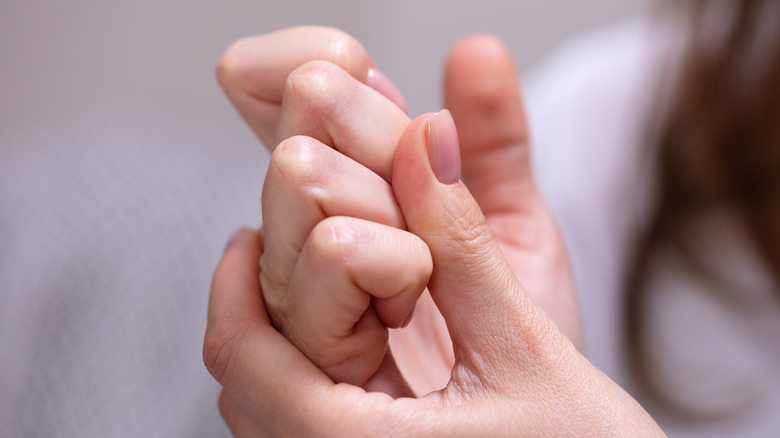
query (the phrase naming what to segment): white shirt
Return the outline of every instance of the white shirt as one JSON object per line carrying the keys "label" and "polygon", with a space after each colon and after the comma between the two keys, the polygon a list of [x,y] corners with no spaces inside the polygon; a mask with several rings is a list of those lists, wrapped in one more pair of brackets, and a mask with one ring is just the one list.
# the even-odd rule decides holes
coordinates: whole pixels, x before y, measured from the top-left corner
{"label": "white shirt", "polygon": [[641,151],[649,119],[659,108],[658,85],[674,59],[680,38],[673,28],[649,21],[635,20],[584,36],[562,47],[523,80],[532,138],[534,165],[539,184],[561,229],[571,257],[582,310],[587,354],[591,361],[634,394],[647,407],[671,437],[768,437],[780,432],[780,321],[780,306],[766,269],[727,214],[710,219],[702,231],[707,244],[701,249],[734,286],[737,301],[719,300],[704,281],[677,267],[672,256],[664,258],[649,286],[652,299],[648,307],[650,337],[647,341],[661,383],[678,403],[708,416],[708,420],[685,422],[665,414],[634,388],[622,354],[622,280],[631,258],[632,237],[648,213],[648,202],[652,184],[651,164]]}

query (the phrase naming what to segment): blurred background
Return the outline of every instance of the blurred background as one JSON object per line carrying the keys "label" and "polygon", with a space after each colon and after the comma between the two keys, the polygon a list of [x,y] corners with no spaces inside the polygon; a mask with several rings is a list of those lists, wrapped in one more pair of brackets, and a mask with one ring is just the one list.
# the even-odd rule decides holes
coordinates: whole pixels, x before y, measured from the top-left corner
{"label": "blurred background", "polygon": [[521,69],[526,69],[569,36],[647,9],[648,0],[589,0],[505,1],[401,0],[393,2],[290,0],[227,0],[223,1],[183,0],[74,0],[63,2],[32,0],[4,0],[0,6],[0,74],[0,125],[4,138],[28,129],[99,114],[117,114],[191,121],[231,130],[241,129],[214,81],[214,64],[225,47],[236,38],[299,24],[329,24],[347,30],[363,42],[385,73],[392,78],[406,95],[413,114],[438,109],[440,65],[448,47],[456,38],[475,31],[491,31],[505,38],[514,51]]}
{"label": "blurred background", "polygon": [[459,37],[478,30],[496,33],[508,41],[522,71],[527,71],[564,41],[588,30],[646,12],[649,0],[402,0],[378,2],[359,0],[222,0],[71,0],[67,1],[3,0],[0,4],[0,350],[0,436],[219,436],[227,433],[216,411],[217,388],[201,363],[200,354],[210,276],[228,236],[238,226],[258,226],[260,219],[259,197],[268,154],[224,98],[214,78],[214,65],[224,49],[237,38],[299,24],[321,24],[343,28],[363,42],[380,68],[405,93],[412,115],[439,109],[440,68],[448,47]]}

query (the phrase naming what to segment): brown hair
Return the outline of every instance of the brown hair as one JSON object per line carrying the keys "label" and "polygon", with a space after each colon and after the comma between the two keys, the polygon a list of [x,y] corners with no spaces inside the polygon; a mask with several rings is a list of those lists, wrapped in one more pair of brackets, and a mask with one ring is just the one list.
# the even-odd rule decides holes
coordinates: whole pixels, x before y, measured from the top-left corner
{"label": "brown hair", "polygon": [[[644,310],[650,267],[661,251],[671,250],[698,276],[720,286],[721,291],[728,289],[728,283],[710,268],[696,249],[695,231],[706,216],[719,209],[726,209],[734,214],[743,227],[750,243],[764,260],[777,286],[780,282],[780,32],[780,11],[777,0],[739,0],[720,2],[701,0],[676,1],[669,6],[677,16],[686,16],[687,45],[677,72],[672,97],[651,144],[656,162],[654,204],[649,220],[636,240],[633,262],[627,276],[625,303],[625,320],[628,360],[637,382],[647,395],[667,406],[673,402],[653,378],[653,372],[646,344],[647,314]],[[738,301],[735,291],[725,291]]]}

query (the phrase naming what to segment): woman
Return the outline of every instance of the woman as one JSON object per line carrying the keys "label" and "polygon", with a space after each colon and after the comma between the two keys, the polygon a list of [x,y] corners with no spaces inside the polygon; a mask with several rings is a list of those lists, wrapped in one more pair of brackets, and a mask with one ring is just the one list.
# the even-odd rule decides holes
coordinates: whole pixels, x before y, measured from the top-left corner
{"label": "woman", "polygon": [[[263,294],[276,327],[288,338],[281,338],[267,319],[253,260],[261,257],[257,234],[245,232],[231,245],[215,276],[205,354],[210,370],[225,386],[221,406],[233,433],[352,435],[388,433],[514,435],[520,433],[583,436],[662,434],[635,402],[582,358],[559,330],[578,343],[579,334],[573,297],[562,248],[530,176],[525,130],[511,63],[502,47],[488,37],[469,38],[454,48],[447,69],[447,103],[460,130],[464,177],[474,197],[458,182],[457,137],[447,112],[425,116],[410,123],[399,113],[328,63],[311,63],[293,73],[283,94],[282,84],[293,68],[328,51],[300,48],[257,67],[264,79],[258,90],[228,63],[250,45],[289,46],[323,30],[299,29],[303,34],[275,34],[234,47],[223,64],[222,79],[231,98],[267,144],[278,144],[264,193],[265,237],[261,276]],[[454,347],[454,367],[447,388],[416,400],[387,398],[332,384],[316,367],[332,378],[398,396],[420,394],[439,387],[451,364],[447,352],[432,355],[439,366],[426,377],[427,363],[414,363],[414,343],[442,347],[441,339],[425,339],[425,333],[444,333],[425,294],[406,333],[417,333],[411,340],[402,334],[389,340],[398,368],[384,343],[385,328],[403,325],[425,283],[447,323]],[[359,50],[335,53],[332,59],[352,75],[372,85],[367,58]],[[653,254],[653,243],[639,246],[632,290],[644,290],[646,254]],[[360,194],[339,192],[345,172],[381,206],[365,209]],[[378,243],[396,242],[411,252],[395,260]],[[373,87],[398,102],[397,94],[383,82]],[[375,271],[393,279],[412,272],[404,281],[373,281]],[[340,172],[313,172],[322,159]],[[339,293],[323,298],[309,292],[316,287]],[[262,98],[259,104],[242,98],[245,89]],[[376,134],[372,117],[389,128]],[[361,148],[369,138],[380,143],[376,149]],[[295,208],[284,208],[289,199],[303,199]],[[348,109],[361,115],[358,119],[331,116],[349,114]],[[558,325],[553,324],[533,303],[541,305]],[[532,301],[515,279],[515,274],[534,297]],[[668,216],[662,206],[652,218]],[[333,146],[345,155],[331,154],[326,146]],[[384,236],[376,241],[364,240],[364,236]],[[398,367],[411,379],[399,379]],[[329,317],[317,321],[318,309]],[[285,218],[304,218],[285,225]],[[333,42],[319,34],[315,41]],[[301,118],[295,114],[326,116]],[[359,251],[367,246],[377,253]]]}
{"label": "woman", "polygon": [[[540,185],[561,227],[572,258],[582,302],[589,359],[637,396],[671,436],[770,436],[780,427],[774,414],[780,402],[780,388],[775,364],[780,360],[774,338],[780,327],[780,309],[777,302],[777,226],[777,130],[777,85],[780,36],[775,2],[689,2],[667,5],[652,23],[635,22],[592,35],[563,50],[529,80],[528,100]],[[587,181],[590,191],[572,182]]]}

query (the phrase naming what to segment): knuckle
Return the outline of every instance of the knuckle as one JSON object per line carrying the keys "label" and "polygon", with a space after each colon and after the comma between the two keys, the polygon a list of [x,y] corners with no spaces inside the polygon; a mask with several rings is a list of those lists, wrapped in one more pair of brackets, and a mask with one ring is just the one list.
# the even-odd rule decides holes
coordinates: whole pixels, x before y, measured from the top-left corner
{"label": "knuckle", "polygon": [[269,169],[269,178],[281,177],[285,184],[297,187],[318,186],[322,178],[323,169],[327,167],[325,162],[326,157],[322,150],[323,146],[311,137],[296,136],[284,140],[274,151],[271,157]]}
{"label": "knuckle", "polygon": [[359,75],[366,75],[368,70],[372,63],[367,51],[359,41],[349,34],[340,30],[334,29],[334,31],[330,36],[328,43],[325,47],[328,52],[324,57],[359,79]]}
{"label": "knuckle", "polygon": [[248,330],[247,324],[237,324],[227,321],[218,321],[207,328],[204,340],[203,357],[204,364],[211,375],[222,385],[230,366],[235,350]]}
{"label": "knuckle", "polygon": [[342,265],[348,269],[354,259],[359,256],[360,251],[358,230],[343,217],[330,217],[318,223],[311,232],[309,239],[309,244],[315,256],[318,259],[329,265]]}
{"label": "knuckle", "polygon": [[344,71],[335,64],[328,61],[316,60],[307,62],[291,72],[286,81],[284,92],[284,104],[293,106],[296,111],[303,117],[320,119],[331,114],[331,109],[340,101],[337,97],[344,88],[341,85],[345,76]]}

